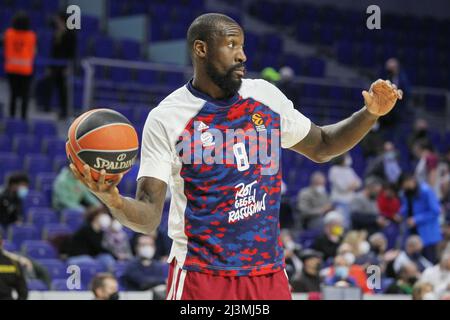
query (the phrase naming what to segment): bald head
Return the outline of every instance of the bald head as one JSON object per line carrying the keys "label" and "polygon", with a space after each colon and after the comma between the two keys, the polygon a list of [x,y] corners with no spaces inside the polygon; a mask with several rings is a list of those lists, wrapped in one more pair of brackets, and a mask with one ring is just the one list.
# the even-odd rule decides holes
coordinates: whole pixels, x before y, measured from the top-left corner
{"label": "bald head", "polygon": [[215,39],[221,36],[225,36],[225,26],[233,26],[240,29],[242,28],[239,25],[235,20],[230,17],[223,14],[215,13],[208,13],[200,16],[195,19],[190,26],[187,33],[187,39],[188,45],[192,53],[193,46],[196,40],[203,41],[207,43],[213,44]]}

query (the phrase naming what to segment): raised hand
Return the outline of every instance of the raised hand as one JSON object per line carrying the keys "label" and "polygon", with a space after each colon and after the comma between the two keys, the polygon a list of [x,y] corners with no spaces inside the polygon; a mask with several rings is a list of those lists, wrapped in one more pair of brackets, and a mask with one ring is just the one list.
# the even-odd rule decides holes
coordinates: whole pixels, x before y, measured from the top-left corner
{"label": "raised hand", "polygon": [[379,79],[373,83],[368,91],[364,90],[362,94],[364,98],[366,107],[369,112],[377,116],[382,116],[386,114],[392,110],[397,100],[398,99],[402,99],[403,94],[402,90],[398,89],[395,84],[393,84],[388,80],[383,80]]}

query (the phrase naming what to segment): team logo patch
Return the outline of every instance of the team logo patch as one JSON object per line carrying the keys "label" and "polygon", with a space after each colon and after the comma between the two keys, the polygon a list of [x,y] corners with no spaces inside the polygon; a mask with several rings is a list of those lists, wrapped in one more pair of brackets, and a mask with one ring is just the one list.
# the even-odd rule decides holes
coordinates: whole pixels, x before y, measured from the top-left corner
{"label": "team logo patch", "polygon": [[258,132],[266,130],[266,128],[264,124],[264,120],[261,114],[260,113],[256,113],[251,116],[252,123],[253,122],[255,126],[255,127]]}

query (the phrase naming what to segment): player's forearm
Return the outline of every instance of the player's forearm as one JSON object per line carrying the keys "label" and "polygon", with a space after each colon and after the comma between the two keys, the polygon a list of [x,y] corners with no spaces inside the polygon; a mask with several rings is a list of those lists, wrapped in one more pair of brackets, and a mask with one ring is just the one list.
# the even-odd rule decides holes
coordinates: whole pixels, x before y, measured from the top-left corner
{"label": "player's forearm", "polygon": [[115,207],[109,207],[111,214],[123,225],[137,232],[148,234],[154,231],[160,224],[163,207],[154,203],[149,203],[127,197],[122,197],[122,204],[119,208]]}
{"label": "player's forearm", "polygon": [[363,107],[362,109],[356,112],[351,116],[337,123],[321,127],[322,143],[319,145],[318,150],[319,158],[326,161],[330,160],[334,157],[346,152],[355,146],[370,130],[377,120],[379,118],[367,111],[366,107]]}

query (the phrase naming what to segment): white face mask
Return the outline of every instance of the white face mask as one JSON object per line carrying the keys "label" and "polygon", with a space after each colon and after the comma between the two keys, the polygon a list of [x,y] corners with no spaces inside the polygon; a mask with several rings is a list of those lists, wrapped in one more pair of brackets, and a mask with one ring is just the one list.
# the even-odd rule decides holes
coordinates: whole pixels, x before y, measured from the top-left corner
{"label": "white face mask", "polygon": [[343,255],[345,260],[347,261],[348,265],[353,265],[353,264],[355,261],[355,257],[352,252],[348,252]]}
{"label": "white face mask", "polygon": [[364,241],[359,244],[359,253],[363,255],[368,254],[370,251],[370,244],[366,241]]}
{"label": "white face mask", "polygon": [[350,156],[346,156],[344,162],[345,165],[349,167],[351,166],[353,162],[351,157]]}
{"label": "white face mask", "polygon": [[315,186],[315,190],[319,193],[323,194],[326,193],[326,190],[325,186],[321,185],[317,186]]}
{"label": "white face mask", "polygon": [[148,259],[152,259],[153,258],[155,253],[155,249],[154,247],[149,245],[144,245],[146,246],[141,246],[138,250],[138,255],[142,258]]}
{"label": "white face mask", "polygon": [[117,220],[114,220],[111,225],[111,229],[116,232],[117,232],[121,231],[123,227],[122,226]]}
{"label": "white face mask", "polygon": [[98,221],[99,225],[102,230],[107,230],[111,225],[111,219],[109,215],[102,213],[98,219]]}

